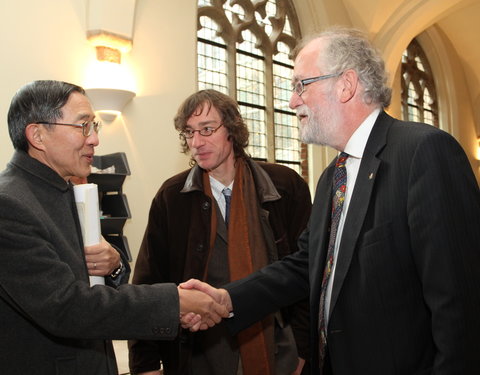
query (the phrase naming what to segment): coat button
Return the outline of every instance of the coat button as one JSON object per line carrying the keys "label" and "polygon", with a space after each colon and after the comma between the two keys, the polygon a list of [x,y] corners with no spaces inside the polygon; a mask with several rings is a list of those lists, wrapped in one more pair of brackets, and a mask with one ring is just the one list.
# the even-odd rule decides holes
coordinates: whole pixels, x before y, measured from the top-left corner
{"label": "coat button", "polygon": [[195,250],[198,252],[203,252],[204,250],[204,246],[205,245],[201,244],[197,246]]}

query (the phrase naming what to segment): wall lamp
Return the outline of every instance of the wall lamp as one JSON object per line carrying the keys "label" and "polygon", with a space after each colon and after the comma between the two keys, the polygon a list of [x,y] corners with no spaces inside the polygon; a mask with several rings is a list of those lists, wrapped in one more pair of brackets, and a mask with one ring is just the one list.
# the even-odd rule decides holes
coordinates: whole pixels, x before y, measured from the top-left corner
{"label": "wall lamp", "polygon": [[126,104],[136,95],[135,92],[123,89],[107,88],[90,88],[85,90],[87,95],[91,102],[94,109],[104,121],[111,122],[122,112]]}
{"label": "wall lamp", "polygon": [[101,119],[106,122],[114,121],[122,112],[127,104],[135,97],[135,81],[128,63],[122,61],[126,54],[131,50],[133,43],[133,25],[136,0],[86,0],[87,7],[86,20],[88,41],[96,49],[96,59],[91,61],[86,70],[85,90],[94,110]]}

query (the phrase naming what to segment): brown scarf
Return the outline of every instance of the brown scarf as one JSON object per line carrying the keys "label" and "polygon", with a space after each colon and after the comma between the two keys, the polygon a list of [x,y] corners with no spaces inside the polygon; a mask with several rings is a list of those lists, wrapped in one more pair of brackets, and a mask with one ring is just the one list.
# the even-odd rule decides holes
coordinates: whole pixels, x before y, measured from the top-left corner
{"label": "brown scarf", "polygon": [[[258,200],[253,178],[250,170],[244,159],[237,159],[236,164],[235,182],[232,193],[228,239],[228,250],[230,277],[232,282],[246,276],[268,264],[267,248],[259,215],[251,213],[259,213],[260,206]],[[272,315],[244,330],[238,334],[238,338],[244,375],[274,375],[274,334],[273,327],[274,321]],[[212,209],[210,248],[210,253],[214,245],[217,225],[216,210]],[[203,179],[205,192],[211,196],[211,190],[208,176],[206,172]]]}

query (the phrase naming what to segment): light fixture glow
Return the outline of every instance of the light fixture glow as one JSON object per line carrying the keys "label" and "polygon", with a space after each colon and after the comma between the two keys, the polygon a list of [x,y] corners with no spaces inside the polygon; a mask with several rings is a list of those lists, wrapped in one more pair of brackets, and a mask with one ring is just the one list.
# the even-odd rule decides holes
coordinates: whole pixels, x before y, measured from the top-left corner
{"label": "light fixture glow", "polygon": [[91,88],[85,90],[87,95],[91,102],[94,110],[98,112],[100,117],[105,121],[111,122],[122,112],[125,106],[136,94],[132,91],[122,89],[104,88]]}

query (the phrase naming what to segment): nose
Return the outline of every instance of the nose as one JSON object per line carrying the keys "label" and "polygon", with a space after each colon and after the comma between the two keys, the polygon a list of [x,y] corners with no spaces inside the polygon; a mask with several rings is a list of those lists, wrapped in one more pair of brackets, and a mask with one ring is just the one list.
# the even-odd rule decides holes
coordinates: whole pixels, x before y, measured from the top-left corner
{"label": "nose", "polygon": [[291,97],[289,102],[289,106],[291,109],[295,109],[299,106],[303,104],[303,101],[300,95],[297,94],[296,91],[292,91]]}
{"label": "nose", "polygon": [[205,140],[205,136],[202,136],[199,132],[195,132],[194,131],[193,136],[189,141],[191,147],[196,148],[197,148],[204,144]]}
{"label": "nose", "polygon": [[92,145],[95,147],[99,145],[99,137],[97,132],[95,131],[94,131],[87,137],[86,138],[86,142],[88,145]]}

